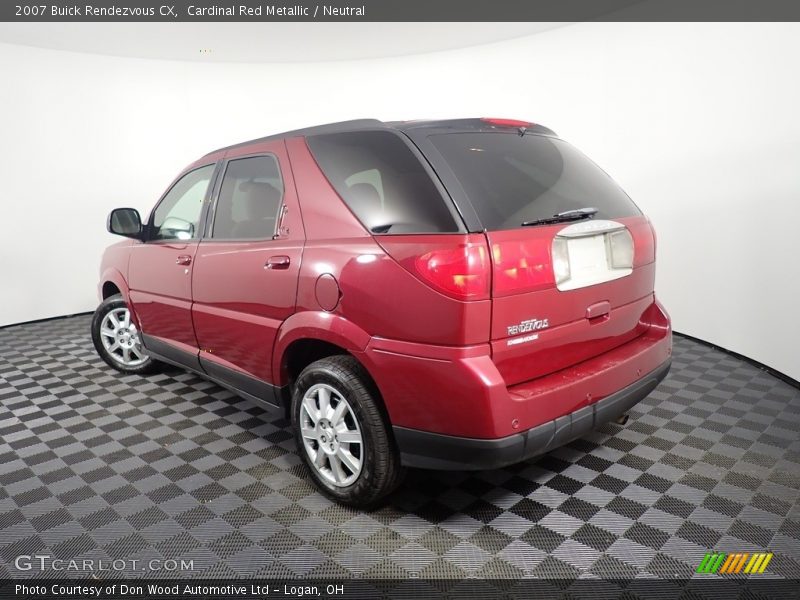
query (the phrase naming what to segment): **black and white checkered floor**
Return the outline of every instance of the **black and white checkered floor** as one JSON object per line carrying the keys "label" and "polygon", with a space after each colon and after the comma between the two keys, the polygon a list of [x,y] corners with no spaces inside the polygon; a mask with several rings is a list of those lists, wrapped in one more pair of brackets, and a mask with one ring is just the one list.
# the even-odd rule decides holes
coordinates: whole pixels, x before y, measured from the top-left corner
{"label": "black and white checkered floor", "polygon": [[476,473],[411,472],[404,485],[383,508],[367,513],[336,506],[316,492],[299,460],[286,421],[269,421],[261,409],[194,375],[175,369],[149,377],[122,376],[97,359],[88,336],[88,315],[4,328],[0,338],[0,578],[49,575],[15,568],[16,556],[44,554],[60,559],[193,559],[193,577],[494,578],[595,576],[609,578],[690,576],[708,551],[775,553],[767,572],[791,579],[800,578],[800,390],[728,355],[676,335],[673,371],[654,393],[633,410],[628,426],[611,425],[546,456],[502,470]]}

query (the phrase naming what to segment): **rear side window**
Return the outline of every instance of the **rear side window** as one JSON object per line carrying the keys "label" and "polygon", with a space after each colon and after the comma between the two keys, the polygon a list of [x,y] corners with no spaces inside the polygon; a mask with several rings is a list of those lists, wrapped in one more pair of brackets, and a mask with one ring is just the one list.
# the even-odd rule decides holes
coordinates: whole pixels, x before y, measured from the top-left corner
{"label": "rear side window", "polygon": [[231,160],[227,165],[215,211],[211,238],[228,240],[243,239],[271,239],[275,234],[277,220],[283,197],[283,184],[277,160],[274,156],[268,155]]}
{"label": "rear side window", "polygon": [[598,209],[597,219],[612,219],[642,214],[615,182],[590,160],[572,146],[562,140],[538,135],[525,135],[498,133],[456,133],[433,135],[429,138],[454,172],[485,228],[489,230],[499,230],[519,227],[523,222],[550,217],[565,211],[590,207]]}
{"label": "rear side window", "polygon": [[458,232],[459,228],[454,217],[444,199],[420,161],[398,135],[383,131],[367,131],[318,135],[307,138],[308,145],[315,159],[333,187],[368,230],[374,233],[423,233]]}

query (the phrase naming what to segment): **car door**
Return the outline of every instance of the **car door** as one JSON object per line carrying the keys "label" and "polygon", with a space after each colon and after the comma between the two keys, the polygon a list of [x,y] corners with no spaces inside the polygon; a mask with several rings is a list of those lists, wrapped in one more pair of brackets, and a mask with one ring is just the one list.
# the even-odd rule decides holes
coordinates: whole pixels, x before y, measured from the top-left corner
{"label": "car door", "polygon": [[150,352],[172,361],[199,369],[198,348],[191,317],[191,284],[193,272],[193,263],[201,233],[205,207],[210,194],[217,164],[213,161],[190,169],[176,180],[154,209],[145,227],[144,240],[132,247],[128,270],[130,298],[141,328],[143,344]]}
{"label": "car door", "polygon": [[282,139],[228,152],[216,187],[213,208],[208,217],[207,234],[199,245],[195,262],[193,281],[193,319],[200,352],[200,362],[206,372],[240,391],[275,405],[271,362],[272,350],[279,326],[295,311],[298,276],[305,237],[285,144]]}

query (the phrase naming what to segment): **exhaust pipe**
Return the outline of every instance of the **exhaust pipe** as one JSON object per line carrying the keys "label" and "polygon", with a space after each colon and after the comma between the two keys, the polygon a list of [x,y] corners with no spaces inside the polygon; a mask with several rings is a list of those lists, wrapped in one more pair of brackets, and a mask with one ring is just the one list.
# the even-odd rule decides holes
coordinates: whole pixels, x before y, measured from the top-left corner
{"label": "exhaust pipe", "polygon": [[616,419],[616,423],[623,426],[626,425],[629,419],[629,415],[630,414],[626,413],[622,415],[621,415]]}

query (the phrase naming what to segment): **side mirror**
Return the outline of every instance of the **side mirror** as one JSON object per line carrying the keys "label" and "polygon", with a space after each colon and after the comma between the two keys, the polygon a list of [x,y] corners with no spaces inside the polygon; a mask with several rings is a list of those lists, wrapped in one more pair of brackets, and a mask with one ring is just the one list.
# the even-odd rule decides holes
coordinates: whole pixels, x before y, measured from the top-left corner
{"label": "side mirror", "polygon": [[132,208],[116,208],[110,213],[107,222],[107,228],[110,233],[127,237],[138,239],[141,237],[142,229],[142,225],[140,216],[137,210]]}

